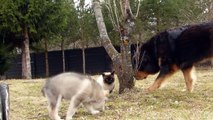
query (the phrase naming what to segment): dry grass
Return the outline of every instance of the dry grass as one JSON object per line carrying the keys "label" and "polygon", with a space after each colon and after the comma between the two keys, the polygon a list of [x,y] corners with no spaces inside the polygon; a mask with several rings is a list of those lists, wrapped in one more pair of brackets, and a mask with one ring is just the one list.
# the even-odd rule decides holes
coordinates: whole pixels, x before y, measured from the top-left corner
{"label": "dry grass", "polygon": [[[84,120],[95,120],[93,119],[102,120],[142,120],[203,120],[213,120],[213,70],[197,70],[198,80],[195,86],[195,90],[192,94],[185,91],[185,83],[182,74],[178,73],[170,79],[165,87],[163,88],[148,94],[143,93],[143,88],[148,87],[153,81],[156,76],[149,76],[146,80],[142,81],[137,81],[134,89],[127,91],[123,94],[117,94],[118,88],[109,96],[109,100],[106,105],[107,107],[106,111],[98,115],[93,116],[88,113],[81,107],[75,115],[73,119]],[[40,91],[43,83],[44,79],[37,79],[32,81],[22,80],[11,80],[3,81],[9,84],[10,90],[10,104],[11,102],[10,120],[48,120],[47,104],[46,100],[42,95]],[[62,108],[60,111],[60,116],[65,116],[66,111],[67,107],[67,103],[63,102]]]}

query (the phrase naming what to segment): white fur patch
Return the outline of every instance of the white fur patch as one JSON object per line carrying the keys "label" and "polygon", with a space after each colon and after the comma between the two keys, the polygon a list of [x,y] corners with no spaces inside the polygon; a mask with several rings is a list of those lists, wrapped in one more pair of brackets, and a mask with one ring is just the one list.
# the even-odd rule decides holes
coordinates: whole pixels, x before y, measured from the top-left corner
{"label": "white fur patch", "polygon": [[103,87],[104,86],[104,82],[103,77],[104,76],[100,75],[97,80],[98,83]]}
{"label": "white fur patch", "polygon": [[90,84],[90,80],[88,79],[84,79],[82,85],[81,84],[81,88],[79,88],[79,90],[76,94],[77,97],[78,95],[83,93],[84,91],[88,86]]}
{"label": "white fur patch", "polygon": [[107,75],[111,75],[111,72],[105,72],[102,74]]}

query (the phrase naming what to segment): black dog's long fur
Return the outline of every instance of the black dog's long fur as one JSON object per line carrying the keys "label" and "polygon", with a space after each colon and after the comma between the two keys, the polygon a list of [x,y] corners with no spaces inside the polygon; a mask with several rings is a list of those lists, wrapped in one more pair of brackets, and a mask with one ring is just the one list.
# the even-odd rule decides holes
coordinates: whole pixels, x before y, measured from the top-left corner
{"label": "black dog's long fur", "polygon": [[182,71],[186,82],[187,88],[190,92],[193,90],[193,85],[196,78],[194,73],[195,69],[194,68],[194,64],[205,59],[213,57],[213,21],[211,22],[195,25],[191,25],[173,29],[167,30],[158,34],[154,36],[144,44],[142,46],[140,49],[141,50],[140,57],[140,66],[138,66],[138,71],[135,75],[135,79],[142,79],[146,78],[150,74],[155,74],[159,71],[159,74],[155,81],[153,85],[149,87],[146,91],[152,91],[160,87],[161,85],[166,79],[180,69]]}

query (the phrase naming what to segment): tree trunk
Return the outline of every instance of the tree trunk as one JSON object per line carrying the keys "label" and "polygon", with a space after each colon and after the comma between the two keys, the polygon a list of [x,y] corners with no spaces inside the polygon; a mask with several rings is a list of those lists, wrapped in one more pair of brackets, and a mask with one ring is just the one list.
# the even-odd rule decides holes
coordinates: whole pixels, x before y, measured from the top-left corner
{"label": "tree trunk", "polygon": [[29,45],[29,41],[28,30],[26,26],[23,28],[23,33],[22,48],[22,78],[25,79],[31,79],[32,75],[31,74],[31,65],[30,54]]}
{"label": "tree trunk", "polygon": [[49,68],[48,55],[48,43],[46,39],[45,40],[45,69],[46,77],[49,77]]}
{"label": "tree trunk", "polygon": [[[121,47],[120,46],[121,54],[121,59],[122,59],[121,63],[123,70],[123,74],[124,75],[120,76],[124,78],[120,80],[121,84],[120,85],[120,89],[123,89],[123,87],[128,86],[128,88],[130,88],[134,87],[133,69],[131,61],[131,43],[130,34],[132,31],[134,23],[133,20],[134,20],[130,6],[129,2],[128,0],[124,0],[122,1],[123,5],[123,10],[122,10],[124,14],[124,21],[123,25],[120,25],[120,31]],[[122,81],[123,80],[125,81]]]}
{"label": "tree trunk", "polygon": [[62,58],[62,69],[64,73],[65,71],[65,59],[64,46],[64,39],[62,38],[61,44]]}
{"label": "tree trunk", "polygon": [[134,87],[134,82],[132,68],[130,54],[129,47],[130,45],[129,42],[127,46],[124,46],[124,42],[122,42],[121,49],[122,49],[121,52],[123,54],[119,54],[113,46],[111,42],[107,33],[105,24],[104,23],[103,16],[101,10],[100,1],[98,0],[93,0],[93,7],[95,14],[97,24],[102,42],[102,43],[108,54],[113,62],[113,64],[119,80],[119,93],[122,93],[126,88],[130,89]]}
{"label": "tree trunk", "polygon": [[86,67],[85,60],[86,62],[85,55],[85,51],[84,44],[82,48],[82,52],[83,64],[83,74],[87,73],[86,72]]}

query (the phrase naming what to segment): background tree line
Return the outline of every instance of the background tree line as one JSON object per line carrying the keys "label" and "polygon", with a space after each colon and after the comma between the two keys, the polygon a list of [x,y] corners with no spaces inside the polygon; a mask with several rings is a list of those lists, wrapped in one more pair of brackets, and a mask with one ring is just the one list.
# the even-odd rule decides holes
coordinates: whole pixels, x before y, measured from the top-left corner
{"label": "background tree line", "polygon": [[[93,3],[86,4],[85,0],[1,0],[0,3],[0,75],[3,75],[6,70],[10,67],[10,63],[17,53],[22,55],[22,74],[23,78],[30,79],[31,77],[30,52],[44,52],[46,57],[46,73],[48,77],[48,56],[47,54],[49,50],[61,49],[63,53],[64,49],[69,49],[73,46],[76,46],[82,49],[83,57],[84,55],[84,49],[91,46],[102,45],[99,39],[98,30],[94,13],[94,11],[91,5]],[[212,20],[213,17],[212,12],[213,0],[132,0],[128,1],[131,9],[131,12],[134,16],[134,29],[131,34],[132,38],[131,42],[133,43],[145,41],[153,35],[166,29],[200,22]],[[120,41],[119,23],[125,22],[122,18],[122,10],[120,10],[125,0],[106,0],[101,2],[101,10],[103,14],[104,20],[109,37],[113,45],[120,45]],[[85,64],[85,60],[82,64]]]}

